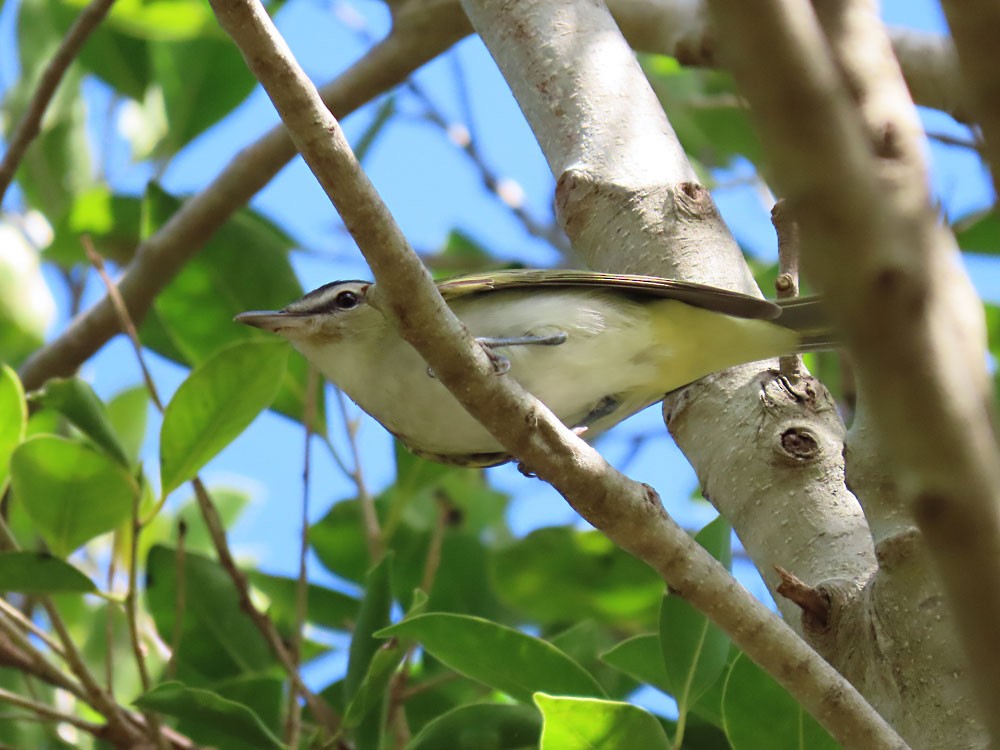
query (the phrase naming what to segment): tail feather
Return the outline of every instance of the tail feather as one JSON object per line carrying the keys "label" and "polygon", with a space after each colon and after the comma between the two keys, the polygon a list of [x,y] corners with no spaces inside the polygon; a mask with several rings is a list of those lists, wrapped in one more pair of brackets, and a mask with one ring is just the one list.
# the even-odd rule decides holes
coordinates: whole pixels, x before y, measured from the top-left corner
{"label": "tail feather", "polygon": [[774,300],[781,308],[781,314],[772,322],[800,333],[800,342],[797,348],[798,353],[830,350],[838,348],[840,342],[831,325],[820,298],[816,296]]}

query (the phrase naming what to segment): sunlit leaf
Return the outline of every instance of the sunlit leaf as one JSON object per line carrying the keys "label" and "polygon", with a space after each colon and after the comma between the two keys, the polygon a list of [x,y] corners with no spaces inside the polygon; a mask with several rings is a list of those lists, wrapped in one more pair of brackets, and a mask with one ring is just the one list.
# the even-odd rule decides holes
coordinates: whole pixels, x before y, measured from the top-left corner
{"label": "sunlit leaf", "polygon": [[540,750],[660,750],[668,750],[670,743],[659,721],[645,710],[631,704],[602,700],[556,696],[540,693],[535,696],[535,701],[542,712],[544,721],[540,745]]}
{"label": "sunlit leaf", "polygon": [[42,390],[32,395],[32,401],[37,400],[41,405],[58,411],[91,440],[98,447],[125,467],[129,466],[129,460],[122,445],[115,432],[104,404],[89,385],[77,377],[71,378],[54,378],[47,380]]}
{"label": "sunlit leaf", "polygon": [[94,537],[114,529],[130,517],[138,486],[126,470],[117,462],[86,444],[56,436],[41,435],[27,439],[14,451],[11,461],[11,479],[15,495],[37,527],[39,532],[55,555],[65,556]]}
{"label": "sunlit leaf", "polygon": [[28,419],[27,404],[21,383],[13,369],[0,362],[0,492],[2,492],[9,475],[10,458],[14,450],[24,437]]}
{"label": "sunlit leaf", "polygon": [[161,482],[164,496],[192,477],[212,458],[244,430],[260,412],[270,405],[278,391],[287,362],[288,348],[283,342],[254,339],[229,345],[194,370],[181,385],[165,409],[160,441]]}

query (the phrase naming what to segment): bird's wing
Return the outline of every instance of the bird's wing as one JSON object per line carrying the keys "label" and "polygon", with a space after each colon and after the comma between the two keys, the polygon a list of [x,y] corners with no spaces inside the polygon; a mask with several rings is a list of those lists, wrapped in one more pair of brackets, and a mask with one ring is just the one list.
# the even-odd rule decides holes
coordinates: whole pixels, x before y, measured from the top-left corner
{"label": "bird's wing", "polygon": [[767,300],[732,291],[695,283],[648,276],[604,273],[576,270],[547,270],[525,269],[501,271],[457,277],[437,284],[442,296],[449,301],[459,297],[506,289],[552,287],[579,288],[610,287],[638,297],[655,297],[678,300],[694,306],[741,318],[771,320],[780,316],[781,308]]}

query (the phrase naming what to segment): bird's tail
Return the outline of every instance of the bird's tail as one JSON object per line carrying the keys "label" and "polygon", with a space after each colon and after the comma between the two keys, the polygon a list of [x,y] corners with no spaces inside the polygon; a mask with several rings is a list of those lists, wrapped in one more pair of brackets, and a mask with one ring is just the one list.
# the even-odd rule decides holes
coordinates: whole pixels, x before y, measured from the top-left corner
{"label": "bird's tail", "polygon": [[831,325],[820,297],[813,296],[774,300],[781,308],[781,314],[772,322],[797,332],[800,336],[800,341],[796,351],[800,353],[831,350],[840,347],[840,342]]}

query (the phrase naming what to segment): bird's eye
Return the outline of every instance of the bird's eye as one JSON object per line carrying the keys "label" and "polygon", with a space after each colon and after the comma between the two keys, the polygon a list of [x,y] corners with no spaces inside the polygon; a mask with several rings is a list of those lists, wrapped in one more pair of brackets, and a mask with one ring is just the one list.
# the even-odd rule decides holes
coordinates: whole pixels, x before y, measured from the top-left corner
{"label": "bird's eye", "polygon": [[359,304],[360,298],[355,292],[349,291],[343,291],[336,295],[335,301],[338,308],[341,309],[350,309],[355,307]]}

